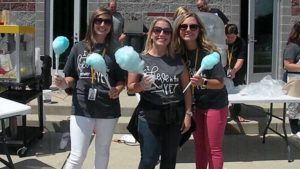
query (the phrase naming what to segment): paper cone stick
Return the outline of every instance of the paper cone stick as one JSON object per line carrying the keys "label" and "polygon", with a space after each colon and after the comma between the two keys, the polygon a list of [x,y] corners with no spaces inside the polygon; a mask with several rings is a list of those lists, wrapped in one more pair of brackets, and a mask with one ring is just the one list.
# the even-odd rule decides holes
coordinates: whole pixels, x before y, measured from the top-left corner
{"label": "paper cone stick", "polygon": [[59,60],[59,55],[57,54],[55,55],[56,61],[56,74],[58,74]]}
{"label": "paper cone stick", "polygon": [[111,88],[111,86],[109,81],[107,77],[109,75],[105,74],[104,77],[107,84],[109,88],[110,90]]}

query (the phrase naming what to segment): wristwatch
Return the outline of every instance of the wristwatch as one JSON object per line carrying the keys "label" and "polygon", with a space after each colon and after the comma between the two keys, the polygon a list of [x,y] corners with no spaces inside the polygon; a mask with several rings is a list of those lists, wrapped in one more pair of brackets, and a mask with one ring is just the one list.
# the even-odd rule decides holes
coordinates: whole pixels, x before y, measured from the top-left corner
{"label": "wristwatch", "polygon": [[201,85],[201,89],[206,89],[207,87],[208,80],[205,78],[203,78],[203,84]]}

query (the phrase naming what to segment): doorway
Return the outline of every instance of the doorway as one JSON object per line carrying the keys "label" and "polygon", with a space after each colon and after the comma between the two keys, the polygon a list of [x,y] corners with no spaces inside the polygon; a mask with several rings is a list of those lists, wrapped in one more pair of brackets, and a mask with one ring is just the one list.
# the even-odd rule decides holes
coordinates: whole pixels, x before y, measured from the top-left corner
{"label": "doorway", "polygon": [[54,39],[58,36],[64,36],[68,38],[70,44],[68,48],[59,58],[59,67],[58,65],[59,70],[63,70],[70,52],[70,51],[74,44],[83,39],[87,28],[87,0],[53,0],[50,4],[50,22],[49,26],[50,28],[50,32],[49,45],[51,49],[49,53],[52,59],[52,69],[56,69],[55,65],[55,55],[52,49],[52,43]]}
{"label": "doorway", "polygon": [[278,50],[279,46],[278,41],[278,29],[277,25],[279,24],[277,20],[279,11],[278,9],[279,5],[279,0],[241,0],[241,36],[248,42],[247,79],[247,83],[256,82],[260,80],[267,75],[271,75],[275,79],[279,68],[277,67],[279,57],[278,56]]}

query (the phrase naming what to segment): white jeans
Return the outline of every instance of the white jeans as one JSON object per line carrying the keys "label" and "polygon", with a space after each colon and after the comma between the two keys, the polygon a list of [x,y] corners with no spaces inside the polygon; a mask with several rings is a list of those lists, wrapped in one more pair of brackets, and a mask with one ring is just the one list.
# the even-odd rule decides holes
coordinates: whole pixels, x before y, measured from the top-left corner
{"label": "white jeans", "polygon": [[95,152],[96,150],[95,158],[94,169],[107,169],[109,158],[109,151],[113,134],[118,118],[112,119],[102,119],[90,118],[79,116],[72,115],[70,121],[70,125],[71,147],[71,152],[66,164],[65,169],[81,169],[83,163],[86,157],[87,151],[90,143],[93,130],[94,129],[96,130],[95,145]]}

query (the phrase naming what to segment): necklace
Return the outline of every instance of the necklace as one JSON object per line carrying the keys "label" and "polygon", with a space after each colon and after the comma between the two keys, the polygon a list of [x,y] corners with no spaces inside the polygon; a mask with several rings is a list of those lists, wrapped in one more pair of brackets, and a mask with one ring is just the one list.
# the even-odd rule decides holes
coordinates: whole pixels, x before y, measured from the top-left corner
{"label": "necklace", "polygon": [[231,49],[228,49],[227,56],[228,68],[231,69],[231,64],[233,56],[233,52],[235,51],[234,46],[232,46]]}
{"label": "necklace", "polygon": [[[197,47],[196,51],[194,65],[195,66],[191,68],[195,70],[193,71],[196,72],[197,65],[198,61],[198,58],[199,52]],[[185,53],[186,61],[190,60],[188,59],[187,50]],[[195,86],[192,86],[192,94],[194,94],[194,90]],[[192,62],[192,59],[191,60]]]}

